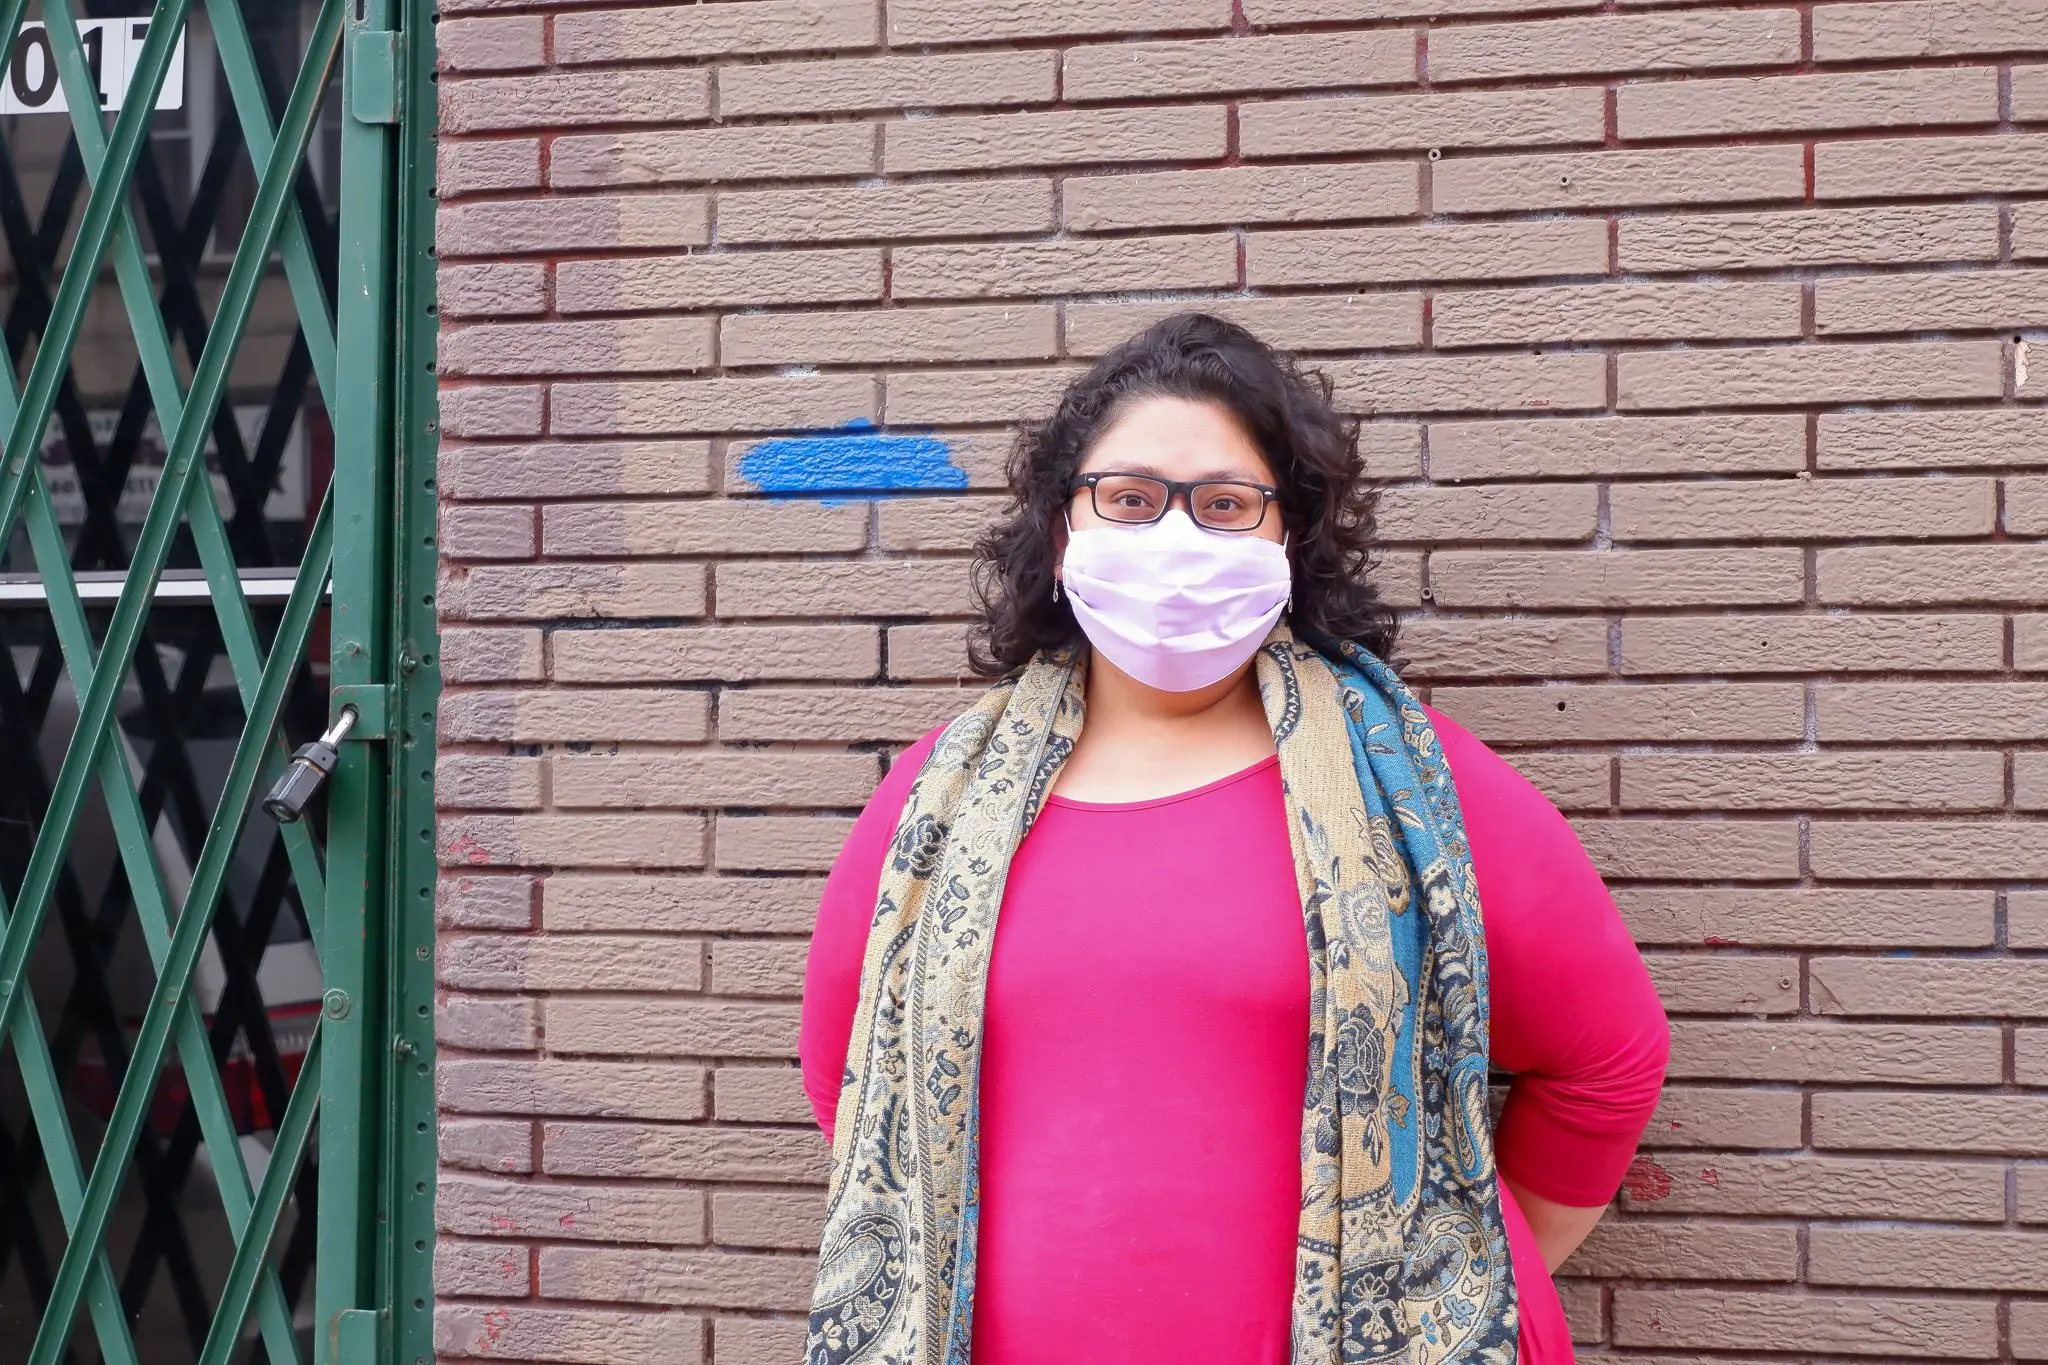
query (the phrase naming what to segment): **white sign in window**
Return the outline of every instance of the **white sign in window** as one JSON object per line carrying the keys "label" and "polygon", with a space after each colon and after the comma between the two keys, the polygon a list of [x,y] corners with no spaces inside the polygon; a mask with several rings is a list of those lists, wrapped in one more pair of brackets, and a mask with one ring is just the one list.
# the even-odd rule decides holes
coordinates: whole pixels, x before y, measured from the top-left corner
{"label": "white sign in window", "polygon": [[[15,40],[0,89],[0,115],[68,112],[68,106],[45,24],[25,22]],[[85,19],[78,23],[81,41],[102,109],[112,111],[121,109],[151,23],[145,18]],[[185,34],[181,31],[155,107],[160,110],[181,108],[184,101]]]}

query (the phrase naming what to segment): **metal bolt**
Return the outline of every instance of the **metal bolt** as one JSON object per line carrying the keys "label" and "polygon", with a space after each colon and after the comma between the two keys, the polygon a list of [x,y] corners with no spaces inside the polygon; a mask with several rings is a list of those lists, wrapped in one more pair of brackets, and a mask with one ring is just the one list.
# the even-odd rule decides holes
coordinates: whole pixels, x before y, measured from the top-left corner
{"label": "metal bolt", "polygon": [[352,1003],[348,994],[339,988],[334,988],[326,991],[323,996],[324,1012],[327,1018],[335,1020],[345,1019],[349,1015]]}

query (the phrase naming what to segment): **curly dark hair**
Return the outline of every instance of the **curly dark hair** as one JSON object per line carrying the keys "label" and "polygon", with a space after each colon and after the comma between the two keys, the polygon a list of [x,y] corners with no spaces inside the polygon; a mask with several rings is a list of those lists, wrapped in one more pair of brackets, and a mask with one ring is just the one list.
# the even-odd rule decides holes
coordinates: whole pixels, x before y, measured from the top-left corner
{"label": "curly dark hair", "polygon": [[1330,380],[1228,321],[1192,311],[1165,318],[1111,351],[1066,389],[1052,417],[1021,432],[1007,466],[1012,503],[1005,518],[976,544],[975,587],[983,618],[970,643],[970,663],[981,676],[997,677],[1023,667],[1038,650],[1079,644],[1084,638],[1069,605],[1053,596],[1056,536],[1078,470],[1092,444],[1131,403],[1155,396],[1218,403],[1235,416],[1277,475],[1293,567],[1292,627],[1303,639],[1326,649],[1348,640],[1391,662],[1398,618],[1369,585],[1377,487],[1363,475],[1356,421],[1335,411]]}

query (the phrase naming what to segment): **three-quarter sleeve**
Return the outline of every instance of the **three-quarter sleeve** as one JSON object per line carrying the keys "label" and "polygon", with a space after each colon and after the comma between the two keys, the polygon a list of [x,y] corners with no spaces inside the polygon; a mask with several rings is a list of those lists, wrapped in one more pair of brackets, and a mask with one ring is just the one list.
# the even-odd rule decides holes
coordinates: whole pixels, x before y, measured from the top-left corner
{"label": "three-quarter sleeve", "polygon": [[1644,963],[1599,875],[1565,818],[1526,778],[1454,722],[1436,719],[1462,805],[1479,888],[1489,965],[1493,1062],[1513,1076],[1496,1135],[1496,1163],[1502,1174],[1537,1195],[1568,1206],[1594,1207],[1612,1200],[1658,1100],[1670,1048],[1666,1017]]}
{"label": "three-quarter sleeve", "polygon": [[829,1140],[832,1134],[858,994],[868,932],[876,907],[881,871],[911,785],[939,735],[934,730],[900,755],[857,820],[828,876],[806,964],[799,1045],[803,1084],[817,1122]]}

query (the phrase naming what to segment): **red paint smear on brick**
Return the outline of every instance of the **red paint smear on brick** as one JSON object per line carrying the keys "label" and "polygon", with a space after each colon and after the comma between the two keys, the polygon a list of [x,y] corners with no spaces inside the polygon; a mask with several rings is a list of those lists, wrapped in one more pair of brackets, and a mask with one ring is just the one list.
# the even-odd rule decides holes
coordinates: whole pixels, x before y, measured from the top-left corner
{"label": "red paint smear on brick", "polygon": [[1659,1201],[1669,1196],[1674,1182],[1668,1172],[1651,1158],[1639,1157],[1630,1165],[1623,1179],[1623,1190],[1634,1200],[1647,1203]]}
{"label": "red paint smear on brick", "polygon": [[1704,1168],[1699,1175],[1702,1182],[1710,1186],[1718,1187],[1720,1179],[1717,1169],[1712,1168]]}

